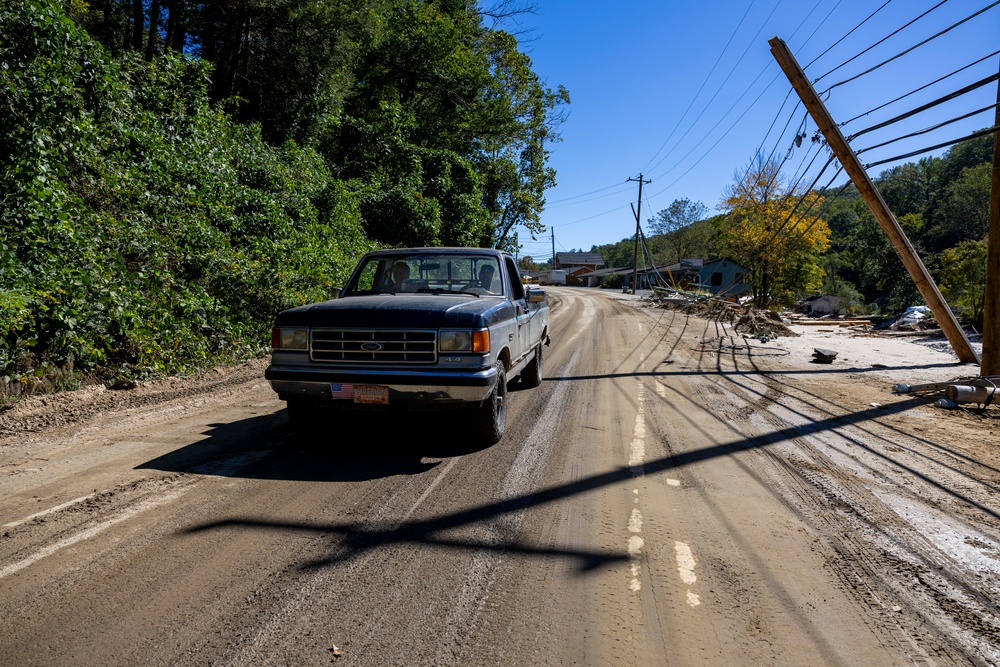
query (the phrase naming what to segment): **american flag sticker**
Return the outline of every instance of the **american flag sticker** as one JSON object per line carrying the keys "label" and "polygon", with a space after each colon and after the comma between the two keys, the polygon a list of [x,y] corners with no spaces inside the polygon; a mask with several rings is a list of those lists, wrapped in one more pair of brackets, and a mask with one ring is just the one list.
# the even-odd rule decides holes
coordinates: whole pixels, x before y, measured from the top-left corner
{"label": "american flag sticker", "polygon": [[331,390],[332,398],[337,399],[347,399],[352,400],[354,396],[354,384],[349,384],[331,383]]}

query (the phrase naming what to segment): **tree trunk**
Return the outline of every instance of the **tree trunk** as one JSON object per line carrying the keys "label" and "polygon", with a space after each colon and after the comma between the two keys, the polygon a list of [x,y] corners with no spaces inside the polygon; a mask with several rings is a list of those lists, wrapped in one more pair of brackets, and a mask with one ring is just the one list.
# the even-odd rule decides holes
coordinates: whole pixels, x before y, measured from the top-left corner
{"label": "tree trunk", "polygon": [[142,51],[145,17],[143,10],[143,4],[142,0],[132,0],[133,15],[132,22],[132,27],[131,50],[138,51]]}
{"label": "tree trunk", "polygon": [[158,32],[158,27],[160,16],[160,5],[159,0],[152,0],[150,7],[149,28],[145,52],[145,60],[151,61],[155,53],[156,43]]}
{"label": "tree trunk", "polygon": [[168,8],[168,20],[166,40],[166,45],[178,52],[183,52],[186,40],[186,0],[168,0],[167,4]]}

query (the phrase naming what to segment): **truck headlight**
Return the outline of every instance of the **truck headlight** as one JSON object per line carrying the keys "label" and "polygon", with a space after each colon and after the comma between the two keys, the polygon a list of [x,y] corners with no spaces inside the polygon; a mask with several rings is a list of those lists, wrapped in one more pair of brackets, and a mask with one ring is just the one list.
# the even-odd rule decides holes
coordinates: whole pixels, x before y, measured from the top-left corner
{"label": "truck headlight", "polygon": [[309,328],[293,328],[284,327],[272,329],[272,348],[276,349],[299,350],[307,350],[309,339]]}
{"label": "truck headlight", "polygon": [[475,331],[461,330],[442,330],[439,335],[439,351],[443,353],[453,352],[480,353],[488,352],[490,348],[489,331],[484,329]]}

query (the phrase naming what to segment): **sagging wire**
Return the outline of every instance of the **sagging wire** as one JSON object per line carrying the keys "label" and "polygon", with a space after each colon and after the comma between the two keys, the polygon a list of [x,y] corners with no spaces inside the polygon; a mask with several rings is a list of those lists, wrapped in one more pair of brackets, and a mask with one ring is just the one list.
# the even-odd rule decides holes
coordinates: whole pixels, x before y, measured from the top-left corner
{"label": "sagging wire", "polygon": [[996,73],[938,98],[895,117],[861,130],[845,138],[849,142],[865,134],[890,125],[928,110],[934,107],[957,98],[1000,79],[1000,73]]}
{"label": "sagging wire", "polygon": [[952,30],[957,27],[1000,4],[1000,0],[996,0],[995,2],[979,10],[973,14],[955,23],[941,31],[907,49],[872,67],[849,78],[835,84],[827,88],[823,94],[829,93],[832,89],[855,80],[878,69],[887,64],[905,55]]}
{"label": "sagging wire", "polygon": [[863,165],[866,170],[873,167],[897,161],[930,152],[966,141],[995,133],[1000,129],[1000,124],[995,126],[978,131],[963,137],[914,151],[906,154],[900,155]]}
{"label": "sagging wire", "polygon": [[916,22],[945,4],[948,0],[943,0],[937,4],[891,33],[852,57],[833,68],[816,79],[812,81],[814,85],[827,76],[838,70],[889,39]]}
{"label": "sagging wire", "polygon": [[[813,192],[816,185],[822,177],[826,170],[835,160],[835,156],[830,156],[811,184],[798,199],[792,209],[783,222],[764,245],[769,246],[775,241],[791,220],[802,204],[812,191]],[[807,212],[811,209],[811,205],[806,211]]]}
{"label": "sagging wire", "polygon": [[[823,206],[813,219],[812,221],[793,242],[788,245],[789,250],[797,246],[812,228],[822,217],[831,206],[834,201],[853,183],[849,178],[842,187],[839,188],[832,198],[824,198],[824,202]],[[843,167],[839,167],[824,190],[825,191],[830,187],[843,170]]]}
{"label": "sagging wire", "polygon": [[1000,103],[996,103],[968,113],[958,117],[947,120],[933,126],[921,130],[897,137],[881,143],[877,144],[855,151],[856,155],[903,140],[931,132],[956,122],[961,121],[989,110],[996,109]]}
{"label": "sagging wire", "polygon": [[837,127],[843,127],[852,122],[895,103],[909,96],[921,91],[982,62],[999,54],[1000,54],[1000,49],[977,60],[937,79],[896,98],[856,116],[840,123]]}

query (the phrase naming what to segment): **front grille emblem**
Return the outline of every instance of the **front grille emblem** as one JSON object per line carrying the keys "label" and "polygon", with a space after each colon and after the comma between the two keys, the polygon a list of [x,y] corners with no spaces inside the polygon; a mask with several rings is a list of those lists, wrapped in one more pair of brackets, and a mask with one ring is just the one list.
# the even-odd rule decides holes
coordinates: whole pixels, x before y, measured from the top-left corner
{"label": "front grille emblem", "polygon": [[384,346],[380,343],[374,342],[367,342],[369,343],[364,343],[360,346],[361,350],[368,352],[377,352],[382,350]]}

